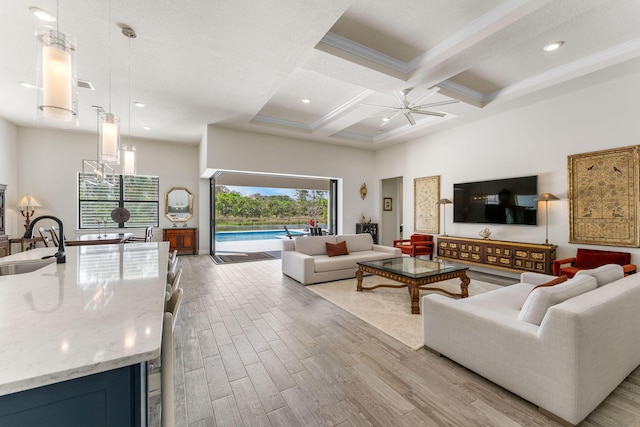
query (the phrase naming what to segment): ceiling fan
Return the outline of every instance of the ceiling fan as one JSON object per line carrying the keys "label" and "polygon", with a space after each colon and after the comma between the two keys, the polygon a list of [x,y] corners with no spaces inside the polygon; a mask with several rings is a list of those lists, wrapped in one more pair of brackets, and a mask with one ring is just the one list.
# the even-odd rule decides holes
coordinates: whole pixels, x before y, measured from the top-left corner
{"label": "ceiling fan", "polygon": [[439,88],[435,88],[430,90],[427,94],[412,102],[407,100],[407,95],[411,89],[407,89],[400,91],[395,90],[393,93],[398,101],[398,106],[388,106],[373,104],[361,104],[364,105],[384,108],[393,112],[381,126],[383,126],[398,115],[403,114],[412,126],[416,125],[416,122],[412,115],[413,114],[427,115],[431,116],[444,117],[447,113],[425,110],[429,108],[451,104],[459,102],[460,101],[454,99],[432,103],[423,104],[427,99],[438,92]]}

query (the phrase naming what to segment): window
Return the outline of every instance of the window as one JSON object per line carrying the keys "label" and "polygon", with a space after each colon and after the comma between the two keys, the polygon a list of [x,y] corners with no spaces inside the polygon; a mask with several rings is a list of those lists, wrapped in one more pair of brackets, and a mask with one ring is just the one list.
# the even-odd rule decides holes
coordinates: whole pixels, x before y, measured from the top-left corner
{"label": "window", "polygon": [[[93,180],[96,175],[78,173],[79,229],[90,228],[95,228],[105,220],[106,227],[117,228],[133,228],[146,227],[150,225],[158,226],[158,216],[159,206],[158,202],[159,184],[159,177],[144,176],[114,175],[111,183],[96,184]],[[124,224],[115,223],[111,218],[111,212],[117,207],[125,207],[130,213],[130,219]]]}

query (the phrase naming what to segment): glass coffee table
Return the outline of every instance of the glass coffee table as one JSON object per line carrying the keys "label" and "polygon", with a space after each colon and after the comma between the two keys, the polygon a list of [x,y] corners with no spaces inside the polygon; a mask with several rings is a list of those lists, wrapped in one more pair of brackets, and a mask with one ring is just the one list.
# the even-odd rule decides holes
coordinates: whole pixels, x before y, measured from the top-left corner
{"label": "glass coffee table", "polygon": [[[464,298],[468,297],[468,287],[470,280],[466,274],[467,268],[440,261],[433,261],[412,257],[398,257],[358,263],[359,268],[356,273],[357,281],[357,291],[372,290],[382,287],[391,288],[399,288],[408,287],[411,300],[411,314],[420,314],[419,295],[420,290],[431,290],[443,292],[448,295]],[[460,278],[461,294],[452,293],[444,289],[435,287],[430,287],[426,285],[454,278]],[[401,284],[383,284],[367,287],[362,286],[363,273],[369,273],[396,281]]]}

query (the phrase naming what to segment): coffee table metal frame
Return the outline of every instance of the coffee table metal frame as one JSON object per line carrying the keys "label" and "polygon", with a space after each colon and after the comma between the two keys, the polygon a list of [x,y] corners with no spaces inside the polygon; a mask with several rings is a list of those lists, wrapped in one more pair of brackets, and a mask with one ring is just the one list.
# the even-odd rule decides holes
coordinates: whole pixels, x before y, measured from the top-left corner
{"label": "coffee table metal frame", "polygon": [[[384,267],[375,265],[375,263],[390,261],[398,258],[391,258],[370,262],[358,263],[358,270],[356,271],[357,285],[357,291],[360,292],[364,290],[370,291],[378,288],[399,288],[408,287],[409,294],[411,298],[411,314],[420,314],[419,294],[420,290],[429,290],[442,292],[451,296],[464,298],[468,297],[468,287],[470,280],[465,273],[469,268],[449,265],[441,272],[434,270],[423,274],[411,275],[397,271],[385,270]],[[368,287],[363,287],[362,282],[364,273],[369,273],[396,281],[402,283],[398,285],[390,284],[380,284]],[[461,294],[453,293],[441,288],[426,286],[430,284],[454,278],[460,278]],[[414,262],[437,263],[439,261],[430,261],[413,258]]]}

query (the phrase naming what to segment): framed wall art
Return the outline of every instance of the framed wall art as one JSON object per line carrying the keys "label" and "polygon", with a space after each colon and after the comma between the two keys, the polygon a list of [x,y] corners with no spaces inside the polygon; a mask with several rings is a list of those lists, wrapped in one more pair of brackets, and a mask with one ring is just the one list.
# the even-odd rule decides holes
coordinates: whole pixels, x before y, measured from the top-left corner
{"label": "framed wall art", "polygon": [[387,197],[383,198],[383,210],[386,211],[392,211],[392,198],[385,198]]}
{"label": "framed wall art", "polygon": [[568,161],[570,234],[569,243],[636,247],[640,247],[639,229],[638,225],[640,164],[639,159],[640,146],[633,146],[573,155],[568,156]]}
{"label": "framed wall art", "polygon": [[414,232],[418,233],[439,234],[439,227],[440,223],[439,216],[439,206],[437,203],[440,198],[440,176],[429,176],[431,177],[414,178]]}

